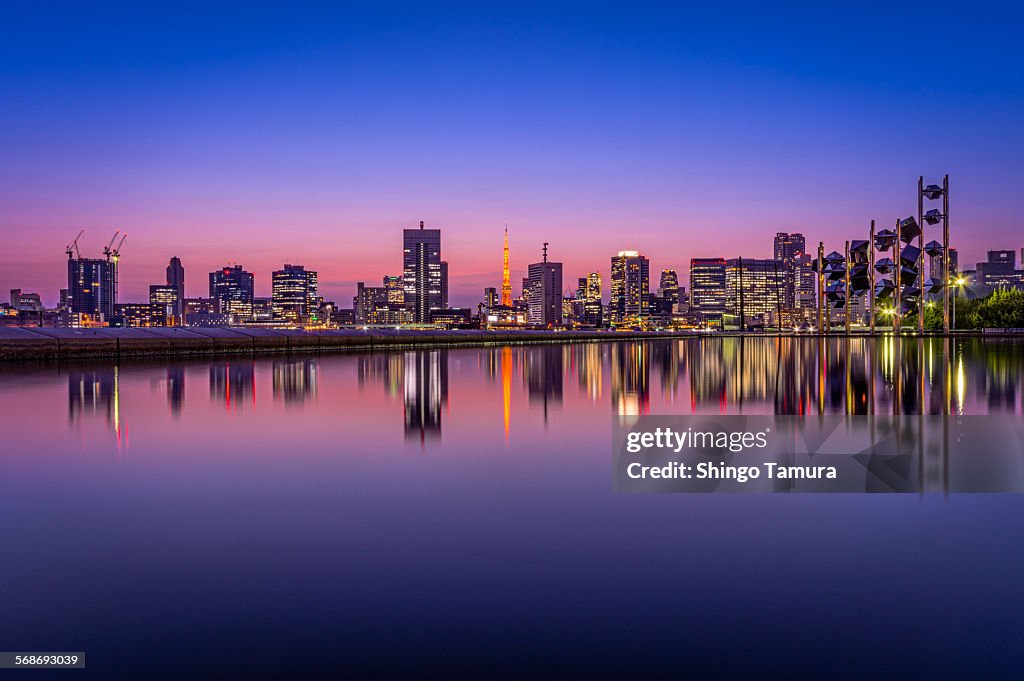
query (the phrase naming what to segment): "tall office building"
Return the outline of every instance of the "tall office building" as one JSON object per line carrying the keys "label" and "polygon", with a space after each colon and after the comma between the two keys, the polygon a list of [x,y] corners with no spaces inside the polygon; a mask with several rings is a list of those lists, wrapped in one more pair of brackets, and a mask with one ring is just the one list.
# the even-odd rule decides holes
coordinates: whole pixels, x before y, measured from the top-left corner
{"label": "tall office building", "polygon": [[784,297],[782,307],[788,310],[797,310],[797,291],[798,285],[796,268],[797,260],[806,254],[806,244],[804,235],[797,233],[791,233],[780,232],[775,235],[774,242],[774,259],[784,263],[784,274],[785,278]]}
{"label": "tall office building", "polygon": [[692,258],[690,262],[690,313],[698,324],[719,325],[726,310],[726,260],[722,258]]}
{"label": "tall office building", "polygon": [[68,284],[71,325],[76,326],[109,322],[115,317],[116,302],[116,262],[108,259],[68,258]]}
{"label": "tall office building", "polygon": [[182,307],[182,302],[178,295],[178,288],[168,285],[150,285],[149,290],[149,311],[150,323],[155,326],[180,326],[182,322],[180,311]]}
{"label": "tall office building", "polygon": [[1016,253],[1012,250],[987,251],[987,261],[977,264],[977,277],[978,283],[991,289],[1018,288],[1024,286],[1021,274],[1015,268]]}
{"label": "tall office building", "polygon": [[442,287],[441,235],[439,229],[425,229],[422,220],[418,229],[404,229],[403,269],[404,303],[415,323],[430,323],[431,311],[443,308]]}
{"label": "tall office building", "polygon": [[674,269],[665,269],[661,272],[657,294],[670,308],[670,312],[674,312],[680,301],[680,290],[677,273]]}
{"label": "tall office building", "polygon": [[490,310],[494,309],[498,305],[499,301],[497,290],[495,287],[485,287],[484,292],[484,300],[483,305],[485,309]]}
{"label": "tall office building", "polygon": [[528,268],[527,287],[527,303],[528,307],[527,320],[532,325],[548,326],[561,324],[563,320],[562,291],[562,263],[548,261],[547,252],[548,245],[545,241],[543,249],[543,258],[541,262],[530,264]]}
{"label": "tall office building", "polygon": [[387,313],[390,309],[389,304],[389,291],[386,286],[378,287],[366,287],[363,282],[358,282],[356,295],[353,301],[355,320],[357,324],[387,324]]}
{"label": "tall office building", "polygon": [[577,321],[583,324],[601,326],[603,322],[602,287],[600,272],[591,272],[585,277],[579,277],[576,295],[578,303]]}
{"label": "tall office building", "polygon": [[403,307],[405,302],[404,293],[403,281],[401,276],[393,275],[385,275],[383,281],[383,286],[386,290],[387,294],[387,302],[391,305]]}
{"label": "tall office building", "polygon": [[611,322],[619,324],[639,324],[647,318],[650,292],[649,271],[649,259],[635,251],[621,251],[611,258],[611,299],[610,304]]}
{"label": "tall office building", "polygon": [[794,315],[793,322],[805,322],[810,323],[815,319],[817,295],[817,275],[814,271],[812,257],[808,254],[802,254],[793,261],[792,277],[794,292]]}
{"label": "tall office building", "polygon": [[314,320],[319,305],[317,272],[307,270],[301,265],[285,264],[283,269],[272,272],[272,309],[274,317],[298,324]]}
{"label": "tall office building", "polygon": [[449,309],[448,266],[448,261],[441,261],[441,309]]}
{"label": "tall office building", "polygon": [[786,281],[786,266],[784,261],[772,259],[734,258],[726,261],[726,308],[728,313],[737,316],[741,328],[760,325],[780,325],[782,308],[784,304]]}
{"label": "tall office building", "polygon": [[237,319],[250,319],[253,313],[254,293],[254,278],[252,273],[244,270],[241,265],[224,267],[209,274],[209,297],[217,301],[220,313],[233,316]]}
{"label": "tall office building", "polygon": [[174,288],[176,292],[177,300],[176,305],[172,313],[176,318],[181,319],[183,312],[182,305],[185,298],[185,273],[179,257],[172,257],[166,270],[166,282],[167,286]]}

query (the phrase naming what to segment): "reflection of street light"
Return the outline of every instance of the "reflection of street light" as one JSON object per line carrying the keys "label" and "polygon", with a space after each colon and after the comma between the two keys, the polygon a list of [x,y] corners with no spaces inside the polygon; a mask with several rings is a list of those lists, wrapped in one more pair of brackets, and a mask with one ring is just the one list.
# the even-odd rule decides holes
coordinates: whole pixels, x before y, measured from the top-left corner
{"label": "reflection of street light", "polygon": [[[957,296],[955,293],[952,299],[952,321],[951,326],[955,328],[956,317],[955,308],[956,300]],[[959,277],[953,281],[953,285],[958,288],[962,291],[962,287],[966,284],[966,279],[962,277]]]}

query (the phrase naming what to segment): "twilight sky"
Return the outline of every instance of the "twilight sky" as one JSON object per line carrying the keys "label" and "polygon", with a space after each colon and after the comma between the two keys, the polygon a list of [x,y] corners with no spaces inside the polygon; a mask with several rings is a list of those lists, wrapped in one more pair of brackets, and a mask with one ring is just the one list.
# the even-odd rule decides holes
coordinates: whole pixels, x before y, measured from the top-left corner
{"label": "twilight sky", "polygon": [[685,270],[691,256],[769,257],[775,231],[799,231],[840,251],[845,238],[864,238],[871,217],[886,224],[916,211],[915,181],[951,174],[953,238],[965,266],[983,258],[985,249],[1024,247],[1017,196],[1024,177],[1024,49],[1019,34],[1024,12],[1005,3],[905,4],[827,3],[744,5],[736,3],[210,3],[5,3],[0,25],[0,292],[16,286],[41,292],[51,305],[66,277],[64,246],[84,227],[83,252],[97,256],[116,228],[129,232],[121,263],[121,301],[143,300],[173,254],[185,262],[188,296],[206,295],[208,271],[232,261],[256,273],[257,295],[269,295],[270,271],[289,261],[319,271],[323,296],[348,306],[356,283],[401,271],[401,229],[424,221],[443,230],[443,257],[450,262],[452,304],[474,305],[484,286],[500,286],[502,229],[509,224],[514,286],[548,240],[552,259],[564,261],[566,285],[593,268],[608,276],[609,257],[621,249],[637,249],[651,257],[653,286],[662,267]]}

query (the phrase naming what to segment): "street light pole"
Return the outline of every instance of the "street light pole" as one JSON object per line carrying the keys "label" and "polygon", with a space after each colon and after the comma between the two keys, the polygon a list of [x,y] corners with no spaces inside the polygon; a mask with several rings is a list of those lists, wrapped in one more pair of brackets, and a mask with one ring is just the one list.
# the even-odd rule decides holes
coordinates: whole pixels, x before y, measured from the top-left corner
{"label": "street light pole", "polygon": [[874,336],[875,328],[875,316],[876,312],[875,305],[875,247],[874,243],[875,239],[875,221],[871,220],[869,239],[869,278],[870,283],[869,296],[869,314],[870,334]]}
{"label": "street light pole", "polygon": [[[948,335],[951,329],[949,285],[950,277],[949,224],[949,177],[947,173],[943,180],[943,281],[947,284],[944,288],[944,333]],[[955,296],[954,299],[954,319],[951,323],[955,324]]]}
{"label": "street light pole", "polygon": [[925,336],[925,175],[918,175],[918,223],[921,227],[921,232],[918,238],[918,282],[918,288],[921,292],[918,296],[918,336]]}

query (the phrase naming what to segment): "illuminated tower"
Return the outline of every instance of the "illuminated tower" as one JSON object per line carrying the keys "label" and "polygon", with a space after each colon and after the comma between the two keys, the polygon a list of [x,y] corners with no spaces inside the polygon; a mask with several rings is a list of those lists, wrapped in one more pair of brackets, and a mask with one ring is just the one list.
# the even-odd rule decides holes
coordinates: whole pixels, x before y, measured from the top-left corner
{"label": "illuminated tower", "polygon": [[506,225],[505,231],[503,257],[503,278],[501,292],[501,305],[510,307],[513,305],[510,280],[509,257],[508,234]]}

